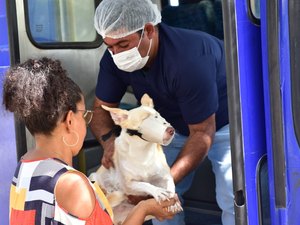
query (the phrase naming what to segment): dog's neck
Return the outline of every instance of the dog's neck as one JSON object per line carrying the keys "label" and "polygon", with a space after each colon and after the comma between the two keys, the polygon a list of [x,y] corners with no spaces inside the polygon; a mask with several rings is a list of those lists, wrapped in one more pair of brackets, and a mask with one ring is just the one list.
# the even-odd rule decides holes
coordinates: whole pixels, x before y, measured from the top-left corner
{"label": "dog's neck", "polygon": [[142,133],[140,132],[136,129],[130,129],[122,128],[118,125],[114,125],[112,129],[106,134],[101,137],[103,141],[104,141],[108,140],[113,134],[116,137],[120,136],[121,131],[122,129],[126,130],[126,133],[131,136],[137,136],[141,139],[145,141],[147,141],[146,139],[142,137]]}
{"label": "dog's neck", "polygon": [[147,146],[151,144],[157,144],[148,141],[144,138],[142,136],[143,134],[138,131],[138,130],[122,128],[119,138],[126,140],[127,144],[131,145],[135,145],[135,144],[139,146]]}
{"label": "dog's neck", "polygon": [[[128,154],[133,156],[131,157],[138,157],[140,161],[140,159],[151,157],[155,154],[156,154],[156,150],[159,149],[159,144],[146,141],[147,140],[143,139],[137,135],[128,134],[127,129],[122,129],[120,136],[116,139],[116,144],[119,146],[124,146],[120,149],[123,155],[124,154]],[[145,150],[146,151],[141,151],[141,150]]]}
{"label": "dog's neck", "polygon": [[120,135],[122,128],[118,125],[114,125],[110,131],[102,136],[101,137],[102,141],[107,141],[113,134],[116,138],[117,137]]}
{"label": "dog's neck", "polygon": [[131,136],[135,136],[133,135],[137,136],[143,140],[147,142],[149,142],[144,138],[142,137],[142,133],[135,129],[126,129],[126,133]]}

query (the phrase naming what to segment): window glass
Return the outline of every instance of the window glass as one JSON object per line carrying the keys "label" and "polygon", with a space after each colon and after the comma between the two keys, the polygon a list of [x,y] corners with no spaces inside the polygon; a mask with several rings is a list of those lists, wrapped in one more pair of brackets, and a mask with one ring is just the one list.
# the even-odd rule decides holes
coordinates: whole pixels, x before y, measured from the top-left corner
{"label": "window glass", "polygon": [[39,43],[58,43],[64,42],[68,43],[77,42],[91,42],[96,41],[97,35],[93,25],[93,19],[95,8],[95,0],[27,0],[27,21],[27,27],[29,30],[30,35],[34,42]]}
{"label": "window glass", "polygon": [[222,0],[163,0],[162,3],[162,9],[161,13],[163,22],[171,26],[179,27],[183,28],[203,31],[208,33],[219,38],[220,39],[224,39],[223,28],[222,5]]}
{"label": "window glass", "polygon": [[260,0],[250,0],[250,7],[252,14],[253,15],[255,19],[260,19]]}
{"label": "window glass", "polygon": [[170,7],[171,6],[179,6],[179,0],[169,0]]}

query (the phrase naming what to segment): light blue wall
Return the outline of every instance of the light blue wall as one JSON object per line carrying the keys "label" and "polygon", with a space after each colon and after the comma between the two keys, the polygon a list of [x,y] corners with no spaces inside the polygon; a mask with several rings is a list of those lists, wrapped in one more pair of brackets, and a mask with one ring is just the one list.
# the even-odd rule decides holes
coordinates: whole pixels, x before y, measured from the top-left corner
{"label": "light blue wall", "polygon": [[5,0],[0,0],[0,25],[1,29],[0,36],[0,224],[4,225],[9,224],[9,193],[10,185],[17,162],[16,149],[15,136],[14,121],[13,114],[5,111],[2,103],[3,93],[2,94],[3,86],[3,79],[5,72],[10,65],[9,60],[9,52],[8,37],[7,24]]}

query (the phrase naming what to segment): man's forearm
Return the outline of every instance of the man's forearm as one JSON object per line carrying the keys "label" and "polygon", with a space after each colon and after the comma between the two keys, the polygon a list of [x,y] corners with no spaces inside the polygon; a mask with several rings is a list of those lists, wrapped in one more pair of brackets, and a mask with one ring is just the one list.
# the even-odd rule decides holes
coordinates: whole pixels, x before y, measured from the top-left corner
{"label": "man's forearm", "polygon": [[190,135],[186,142],[177,159],[171,168],[171,173],[174,179],[174,182],[177,183],[181,181],[186,175],[197,167],[204,159],[207,155],[209,149],[212,143],[212,136],[202,132],[196,132],[192,135]]}
{"label": "man's forearm", "polygon": [[108,112],[107,112],[102,109],[96,109],[94,113],[93,118],[90,125],[91,130],[93,134],[101,144],[105,144],[104,143],[101,137],[109,132],[112,128],[114,124]]}
{"label": "man's forearm", "polygon": [[101,100],[96,97],[94,101],[94,107],[93,105],[94,111],[93,118],[90,124],[90,127],[93,134],[101,144],[101,145],[105,145],[105,143],[102,139],[101,137],[106,134],[111,130],[114,125],[114,123],[109,112],[103,109],[102,106],[103,105],[114,108],[114,107],[118,107],[118,103],[108,103]]}

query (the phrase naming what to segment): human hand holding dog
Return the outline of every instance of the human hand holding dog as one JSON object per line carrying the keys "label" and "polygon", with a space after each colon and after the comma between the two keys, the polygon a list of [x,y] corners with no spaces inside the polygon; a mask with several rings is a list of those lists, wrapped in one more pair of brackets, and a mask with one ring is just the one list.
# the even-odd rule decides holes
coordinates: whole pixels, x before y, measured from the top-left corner
{"label": "human hand holding dog", "polygon": [[103,166],[107,169],[111,168],[109,167],[114,167],[114,164],[112,159],[114,152],[114,139],[116,138],[110,138],[105,144],[103,147],[104,149],[103,156],[101,162]]}
{"label": "human hand holding dog", "polygon": [[174,211],[170,210],[170,206],[171,207],[175,204],[177,200],[173,198],[168,200],[163,201],[159,203],[153,198],[150,199],[144,200],[143,200],[138,203],[132,210],[128,215],[124,222],[123,221],[122,225],[126,225],[133,224],[141,225],[145,222],[144,221],[147,216],[153,216],[160,221],[162,221],[166,219],[171,219],[180,211]]}
{"label": "human hand holding dog", "polygon": [[[145,196],[138,196],[132,195],[128,195],[127,198],[128,198],[128,202],[132,204],[136,205],[140,202],[145,200],[152,199],[153,197],[149,195]],[[175,194],[173,198],[170,199],[175,200],[175,203],[169,208],[174,211],[178,211],[178,212],[183,210],[181,206],[181,203],[179,199],[177,194]],[[168,201],[167,199],[166,201]],[[163,200],[162,202],[164,202]]]}
{"label": "human hand holding dog", "polygon": [[[129,195],[126,197],[128,198],[128,202],[131,204],[137,205],[140,201],[145,200],[152,198],[154,197],[150,195],[145,196]],[[176,201],[180,203],[179,199],[177,194],[175,194],[174,199],[176,199]]]}
{"label": "human hand holding dog", "polygon": [[181,211],[171,210],[173,209],[172,206],[176,205],[177,199],[173,198],[168,200],[163,201],[159,203],[154,199],[153,198],[151,199],[145,200],[140,202],[137,206],[140,204],[145,204],[146,214],[147,215],[151,215],[153,216],[160,221],[167,219],[172,219],[174,216],[175,215]]}

